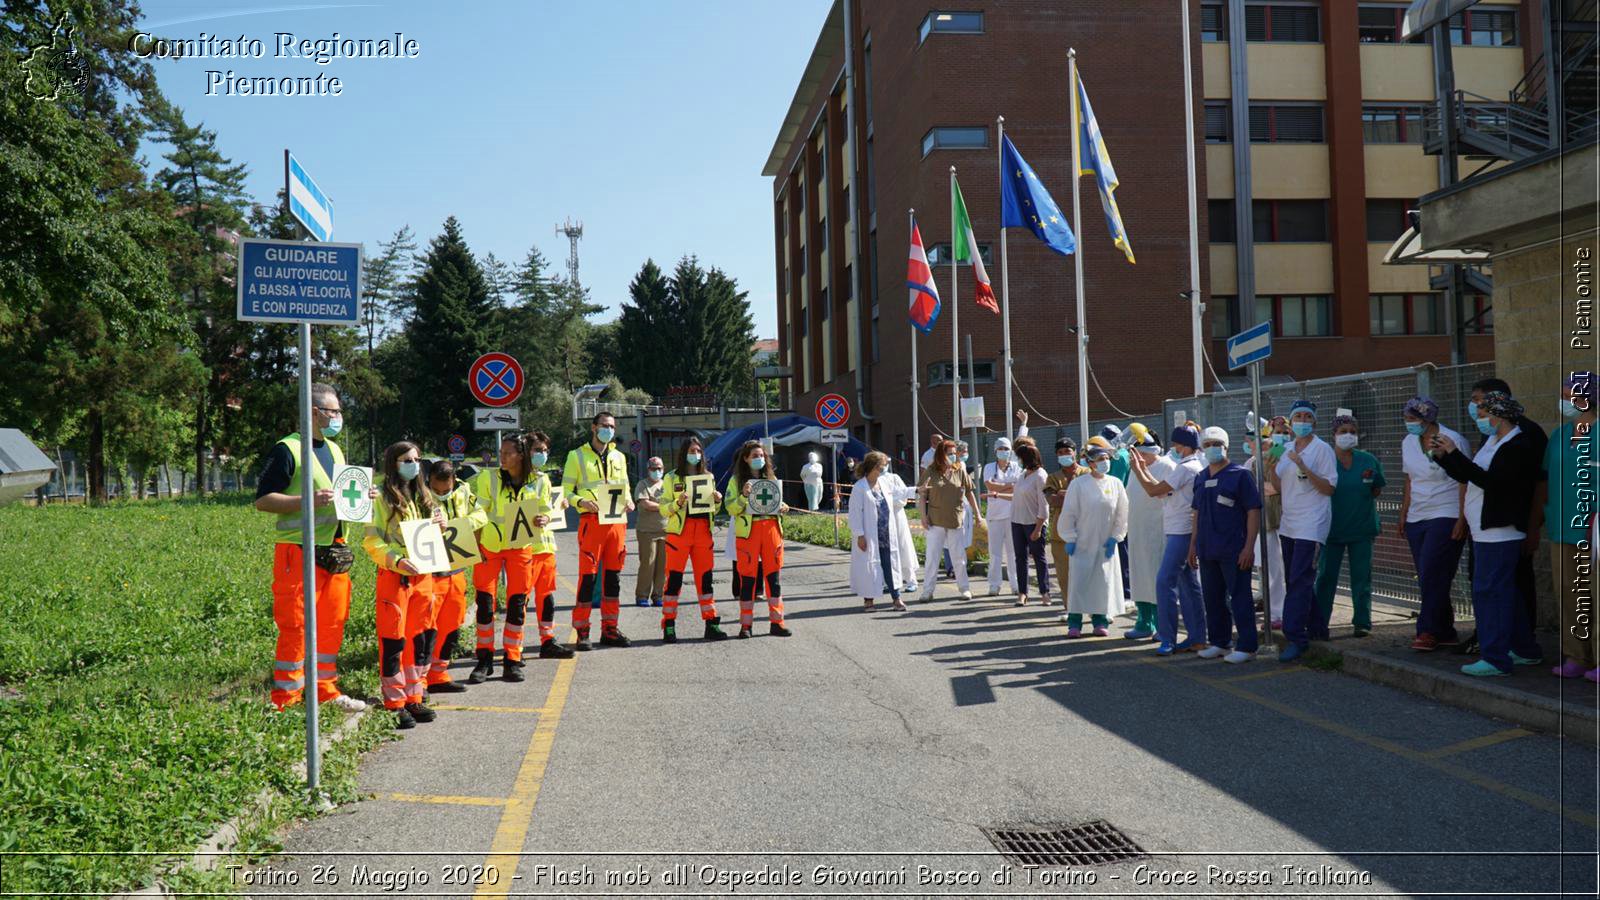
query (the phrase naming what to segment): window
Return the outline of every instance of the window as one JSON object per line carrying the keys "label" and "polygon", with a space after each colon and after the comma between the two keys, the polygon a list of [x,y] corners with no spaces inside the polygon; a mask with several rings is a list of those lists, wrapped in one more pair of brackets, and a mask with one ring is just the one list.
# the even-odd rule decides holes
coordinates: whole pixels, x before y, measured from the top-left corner
{"label": "window", "polygon": [[924,158],[935,149],[983,149],[988,147],[988,130],[986,126],[946,126],[931,128],[925,135],[922,141],[922,153]]}
{"label": "window", "polygon": [[823,254],[828,252],[828,224],[825,217],[818,223],[819,241],[819,254]]}
{"label": "window", "polygon": [[869,281],[868,288],[875,315],[878,304],[878,256],[877,233],[874,229],[869,235]]}
{"label": "window", "polygon": [[851,203],[851,194],[847,185],[842,192],[842,205],[844,220],[847,223],[851,221],[853,213]]}
{"label": "window", "polygon": [[[1402,15],[1406,8],[1406,4],[1362,4],[1358,11],[1358,38],[1361,43],[1395,43],[1400,41]],[[1419,35],[1410,39],[1407,43],[1425,43],[1425,36]]]}
{"label": "window", "polygon": [[1363,110],[1363,138],[1366,143],[1381,144],[1403,143],[1420,144],[1423,139],[1423,123],[1424,108],[1420,106],[1364,105]]}
{"label": "window", "polygon": [[927,39],[930,33],[980,34],[984,32],[984,18],[982,12],[931,11],[922,21],[919,27],[919,44]]}
{"label": "window", "polygon": [[802,340],[808,336],[808,328],[809,318],[806,307],[802,306],[800,310],[799,321],[799,333]]}
{"label": "window", "polygon": [[1232,244],[1237,242],[1236,205],[1233,199],[1208,200],[1209,242],[1214,243]]}
{"label": "window", "polygon": [[1402,199],[1377,199],[1369,198],[1366,202],[1366,219],[1367,241],[1373,242],[1391,243],[1399,238],[1409,226],[1406,212],[1411,203]]}
{"label": "window", "polygon": [[1494,330],[1493,325],[1493,313],[1492,298],[1488,296],[1479,294],[1474,294],[1463,297],[1466,315],[1466,320],[1463,324],[1463,330],[1470,334],[1492,334]]}
{"label": "window", "polygon": [[1310,337],[1331,335],[1331,298],[1327,295],[1257,296],[1257,322],[1269,317],[1274,321],[1273,330],[1275,336],[1290,337]]}
{"label": "window", "polygon": [[[949,265],[953,251],[950,243],[946,242],[932,245],[927,248],[927,255],[930,266]],[[991,244],[980,243],[978,247],[980,255],[986,267],[994,265],[993,249]]]}
{"label": "window", "polygon": [[865,119],[870,133],[873,119],[872,84],[872,57],[871,36],[870,31],[863,36],[863,88]]}
{"label": "window", "polygon": [[1231,128],[1231,117],[1230,104],[1225,101],[1220,102],[1207,102],[1204,107],[1204,140],[1209,143],[1227,143],[1232,141]]}
{"label": "window", "polygon": [[1252,143],[1320,143],[1325,141],[1323,107],[1319,104],[1288,105],[1284,104],[1252,104],[1250,106],[1250,139]]}
{"label": "window", "polygon": [[1372,294],[1369,299],[1369,319],[1370,333],[1374,335],[1431,335],[1444,333],[1440,295],[1432,293],[1417,294]]}
{"label": "window", "polygon": [[1201,5],[1201,42],[1226,42],[1229,36],[1228,30],[1227,7],[1221,2],[1206,2]]}
{"label": "window", "polygon": [[807,258],[806,247],[802,244],[799,249],[798,256],[800,262],[798,271],[799,277],[804,278],[807,273]]}
{"label": "window", "polygon": [[843,299],[847,302],[854,298],[853,265],[846,265],[843,274]]}
{"label": "window", "polygon": [[[947,361],[930,364],[927,369],[928,387],[950,384],[951,364]],[[990,360],[974,360],[973,365],[973,376],[976,383],[995,383],[996,362]],[[958,369],[957,376],[962,384],[968,383],[966,362],[963,360]]]}
{"label": "window", "polygon": [[1452,46],[1518,46],[1515,10],[1497,10],[1477,9],[1460,12],[1451,18],[1449,28]]}
{"label": "window", "polygon": [[1261,42],[1267,41],[1284,42],[1317,42],[1321,41],[1319,9],[1315,6],[1292,5],[1283,3],[1252,3],[1246,6],[1246,37],[1248,41]]}
{"label": "window", "polygon": [[1257,242],[1328,242],[1327,200],[1256,200],[1253,205],[1253,239]]}
{"label": "window", "polygon": [[[879,363],[881,356],[880,337],[879,330],[880,308],[878,303],[874,301],[871,307],[870,325],[869,329],[870,335],[871,358],[873,363]],[[875,284],[871,292],[875,295]],[[873,240],[875,241],[875,234]]]}
{"label": "window", "polygon": [[829,321],[831,317],[831,306],[828,289],[824,287],[820,292],[819,297],[820,317],[823,322]]}
{"label": "window", "polygon": [[874,153],[874,142],[870,137],[866,142],[866,189],[868,193],[867,201],[869,220],[875,212],[875,176]]}
{"label": "window", "polygon": [[1211,324],[1213,339],[1224,339],[1242,330],[1236,316],[1238,301],[1237,296],[1212,296],[1208,304],[1208,311],[1212,317]]}

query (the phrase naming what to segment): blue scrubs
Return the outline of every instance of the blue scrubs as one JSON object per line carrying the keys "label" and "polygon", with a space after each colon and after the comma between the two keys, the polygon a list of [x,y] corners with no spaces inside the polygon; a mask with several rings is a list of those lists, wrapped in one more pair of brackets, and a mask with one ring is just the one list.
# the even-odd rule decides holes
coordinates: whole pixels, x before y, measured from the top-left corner
{"label": "blue scrubs", "polygon": [[1252,568],[1240,570],[1237,559],[1245,548],[1249,511],[1262,509],[1262,502],[1253,478],[1243,467],[1231,463],[1215,474],[1208,468],[1196,476],[1192,505],[1197,515],[1195,538],[1196,554],[1199,560],[1209,644],[1225,649],[1233,649],[1232,630],[1237,629],[1239,636],[1237,650],[1252,654],[1260,647],[1251,588]]}

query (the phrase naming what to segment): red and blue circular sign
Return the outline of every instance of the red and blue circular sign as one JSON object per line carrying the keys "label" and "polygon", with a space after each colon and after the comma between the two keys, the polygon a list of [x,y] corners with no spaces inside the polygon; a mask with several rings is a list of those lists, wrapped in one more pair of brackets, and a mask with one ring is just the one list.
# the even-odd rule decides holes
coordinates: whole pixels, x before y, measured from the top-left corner
{"label": "red and blue circular sign", "polygon": [[815,411],[817,420],[822,426],[830,429],[839,427],[847,421],[850,415],[850,407],[848,401],[842,396],[836,393],[830,393],[819,398]]}
{"label": "red and blue circular sign", "polygon": [[521,394],[524,383],[524,373],[519,363],[506,353],[493,352],[479,357],[472,365],[469,371],[469,387],[473,395],[479,402],[491,407],[503,407],[514,403]]}
{"label": "red and blue circular sign", "polygon": [[464,454],[466,447],[466,440],[461,434],[454,434],[448,440],[447,445],[449,453],[453,455]]}

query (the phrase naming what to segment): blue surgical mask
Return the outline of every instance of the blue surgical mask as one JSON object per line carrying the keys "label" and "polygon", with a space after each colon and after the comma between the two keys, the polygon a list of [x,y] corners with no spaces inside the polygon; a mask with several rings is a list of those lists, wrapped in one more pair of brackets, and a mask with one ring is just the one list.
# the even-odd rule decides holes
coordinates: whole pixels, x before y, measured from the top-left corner
{"label": "blue surgical mask", "polygon": [[323,437],[330,439],[336,437],[342,430],[342,417],[337,417],[330,418],[329,422],[321,429]]}
{"label": "blue surgical mask", "polygon": [[1068,468],[1073,466],[1075,462],[1075,456],[1070,454],[1058,455],[1057,459],[1059,465],[1063,468]]}
{"label": "blue surgical mask", "polygon": [[1297,438],[1312,435],[1314,428],[1314,423],[1300,422],[1291,423],[1291,428]]}
{"label": "blue surgical mask", "polygon": [[[1002,449],[996,451],[996,459],[999,461],[1009,461],[1011,458],[1011,451]],[[966,456],[962,458],[965,460]]]}
{"label": "blue surgical mask", "polygon": [[647,473],[650,480],[653,481],[659,481],[663,476],[663,469],[650,469]]}
{"label": "blue surgical mask", "polygon": [[754,471],[758,472],[764,469],[766,461],[764,457],[754,457],[749,460],[750,468]]}
{"label": "blue surgical mask", "polygon": [[420,473],[420,463],[417,461],[403,461],[398,464],[397,470],[400,477],[403,481],[411,481],[417,478]]}
{"label": "blue surgical mask", "polygon": [[1479,407],[1477,401],[1469,401],[1467,409],[1470,418],[1476,421]]}
{"label": "blue surgical mask", "polygon": [[1575,418],[1580,414],[1580,410],[1573,401],[1562,397],[1558,402],[1559,408],[1564,418],[1571,419]]}
{"label": "blue surgical mask", "polygon": [[1419,436],[1425,431],[1426,427],[1425,423],[1419,422],[1411,422],[1405,422],[1405,429],[1409,435]]}
{"label": "blue surgical mask", "polygon": [[1108,474],[1110,467],[1110,461],[1102,459],[1097,461],[1093,465],[1094,471],[1102,475]]}
{"label": "blue surgical mask", "polygon": [[1481,434],[1486,435],[1493,433],[1494,429],[1490,419],[1486,417],[1474,419],[1477,427]]}
{"label": "blue surgical mask", "polygon": [[596,435],[601,443],[611,443],[615,437],[615,429],[610,427],[601,427],[596,430]]}
{"label": "blue surgical mask", "polygon": [[1272,436],[1272,443],[1277,446],[1286,446],[1289,440],[1289,436],[1281,433],[1274,433]]}
{"label": "blue surgical mask", "polygon": [[701,460],[701,454],[697,453],[690,453],[686,455],[686,460],[689,465],[698,465]]}
{"label": "blue surgical mask", "polygon": [[1177,461],[1182,460],[1182,455],[1180,451],[1177,447],[1173,447],[1167,454],[1172,460]]}
{"label": "blue surgical mask", "polygon": [[1226,457],[1226,448],[1218,446],[1208,446],[1203,448],[1206,460],[1210,463],[1214,464],[1223,461]]}
{"label": "blue surgical mask", "polygon": [[962,454],[960,457],[960,461],[963,465],[967,464],[969,460],[969,456],[966,454]]}
{"label": "blue surgical mask", "polygon": [[533,468],[541,468],[548,462],[548,454],[542,451],[538,451],[531,454],[530,461]]}

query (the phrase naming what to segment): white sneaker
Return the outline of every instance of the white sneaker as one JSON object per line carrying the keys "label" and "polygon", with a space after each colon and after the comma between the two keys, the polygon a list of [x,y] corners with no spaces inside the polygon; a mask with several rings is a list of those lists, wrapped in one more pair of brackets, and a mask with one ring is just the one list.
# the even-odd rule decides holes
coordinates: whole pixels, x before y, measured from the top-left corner
{"label": "white sneaker", "polygon": [[1250,661],[1254,655],[1238,650],[1234,650],[1222,658],[1224,662],[1232,664],[1240,664]]}
{"label": "white sneaker", "polygon": [[347,695],[341,694],[329,701],[334,706],[346,712],[352,713],[361,712],[367,708],[367,703]]}
{"label": "white sneaker", "polygon": [[961,595],[961,599],[965,601],[969,601],[973,599],[972,594],[970,590],[966,591],[962,591]]}
{"label": "white sneaker", "polygon": [[1063,623],[1069,623],[1069,614],[1065,613],[1059,614],[1058,620]]}
{"label": "white sneaker", "polygon": [[1205,659],[1215,659],[1222,656],[1229,651],[1213,645],[1199,651],[1195,654],[1200,658]]}

